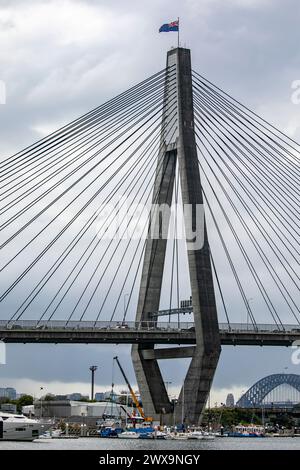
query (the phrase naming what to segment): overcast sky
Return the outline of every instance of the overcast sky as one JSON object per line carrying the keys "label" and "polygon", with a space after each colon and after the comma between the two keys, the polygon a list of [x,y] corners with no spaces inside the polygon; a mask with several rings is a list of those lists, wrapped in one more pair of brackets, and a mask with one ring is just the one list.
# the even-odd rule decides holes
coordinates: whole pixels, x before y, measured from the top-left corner
{"label": "overcast sky", "polygon": [[[300,107],[291,103],[292,82],[300,78],[299,22],[300,5],[297,0],[172,0],[130,1],[72,0],[8,1],[0,0],[0,79],[6,83],[6,105],[0,105],[0,160],[19,150],[161,69],[165,66],[166,52],[177,40],[176,33],[158,34],[158,28],[164,23],[180,17],[181,45],[191,48],[194,68],[296,139],[300,139]],[[19,392],[31,392],[37,394],[41,385],[49,392],[65,393],[75,391],[89,392],[89,366],[92,362],[100,366],[96,376],[97,388],[106,390],[111,381],[111,360],[116,351],[123,358],[129,357],[129,347],[29,345],[8,345],[7,366],[0,366],[0,386],[16,386]],[[227,348],[223,349],[214,385],[213,400],[224,401],[227,392],[232,390],[238,395],[263,375],[282,371],[285,366],[297,373],[299,367],[292,367],[289,349]],[[184,361],[182,361],[182,375],[178,377],[178,367],[163,365],[169,371],[166,379],[172,381],[171,391],[175,392],[184,375]],[[132,367],[129,360],[126,366],[134,383]]]}

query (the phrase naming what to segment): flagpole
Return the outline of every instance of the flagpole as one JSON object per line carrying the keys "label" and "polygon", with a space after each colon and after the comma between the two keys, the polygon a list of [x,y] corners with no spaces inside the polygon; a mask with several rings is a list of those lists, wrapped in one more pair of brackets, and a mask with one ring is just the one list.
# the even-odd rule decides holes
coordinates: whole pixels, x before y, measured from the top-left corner
{"label": "flagpole", "polygon": [[179,39],[179,16],[178,18],[178,49],[180,44]]}

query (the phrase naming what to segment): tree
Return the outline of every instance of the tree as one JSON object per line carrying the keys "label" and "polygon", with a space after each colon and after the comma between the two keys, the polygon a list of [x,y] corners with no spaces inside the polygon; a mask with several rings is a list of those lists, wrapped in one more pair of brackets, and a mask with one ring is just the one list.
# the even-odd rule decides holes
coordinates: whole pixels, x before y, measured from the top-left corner
{"label": "tree", "polygon": [[26,406],[33,405],[33,397],[30,395],[22,395],[16,402],[17,406],[17,410],[20,411],[21,411],[23,406]]}
{"label": "tree", "polygon": [[54,401],[56,400],[55,396],[51,394],[47,394],[43,399],[43,401]]}

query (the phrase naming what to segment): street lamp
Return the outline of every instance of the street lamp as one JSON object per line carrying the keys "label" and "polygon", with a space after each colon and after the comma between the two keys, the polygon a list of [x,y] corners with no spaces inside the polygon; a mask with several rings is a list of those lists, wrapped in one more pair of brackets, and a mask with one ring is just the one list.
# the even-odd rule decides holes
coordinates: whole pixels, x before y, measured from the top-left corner
{"label": "street lamp", "polygon": [[89,368],[91,372],[91,400],[95,399],[94,398],[94,378],[95,372],[98,368],[98,366],[92,365],[94,366],[90,366]]}
{"label": "street lamp", "polygon": [[[42,418],[42,396],[41,394],[40,401],[40,418]],[[40,391],[44,390],[44,388],[42,387],[40,387]]]}
{"label": "street lamp", "polygon": [[172,382],[170,381],[166,381],[164,382],[166,386],[166,389],[168,397],[169,399],[168,386],[172,384]]}
{"label": "street lamp", "polygon": [[177,399],[173,399],[172,401],[173,405],[173,426],[175,430],[176,418],[176,405],[178,404],[178,400]]}

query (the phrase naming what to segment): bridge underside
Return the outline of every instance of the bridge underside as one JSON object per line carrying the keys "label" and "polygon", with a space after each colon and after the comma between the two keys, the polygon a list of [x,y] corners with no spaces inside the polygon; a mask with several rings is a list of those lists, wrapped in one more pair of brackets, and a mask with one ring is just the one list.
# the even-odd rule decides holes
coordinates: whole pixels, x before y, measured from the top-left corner
{"label": "bridge underside", "polygon": [[[183,330],[173,331],[166,329],[166,331],[160,330],[143,331],[130,329],[128,330],[118,330],[74,329],[76,330],[68,329],[12,329],[0,328],[0,339],[6,343],[30,343],[37,344],[41,343],[56,344],[137,344],[150,345],[151,349],[144,349],[142,354],[145,359],[154,359],[158,360],[163,359],[191,357],[194,353],[194,349],[196,342],[196,335],[194,331]],[[287,347],[292,345],[295,341],[300,340],[300,331],[273,332],[235,331],[225,331],[220,330],[220,340],[222,345],[237,346],[276,346]],[[174,347],[168,348],[153,348],[153,343],[164,345],[171,345]]]}

